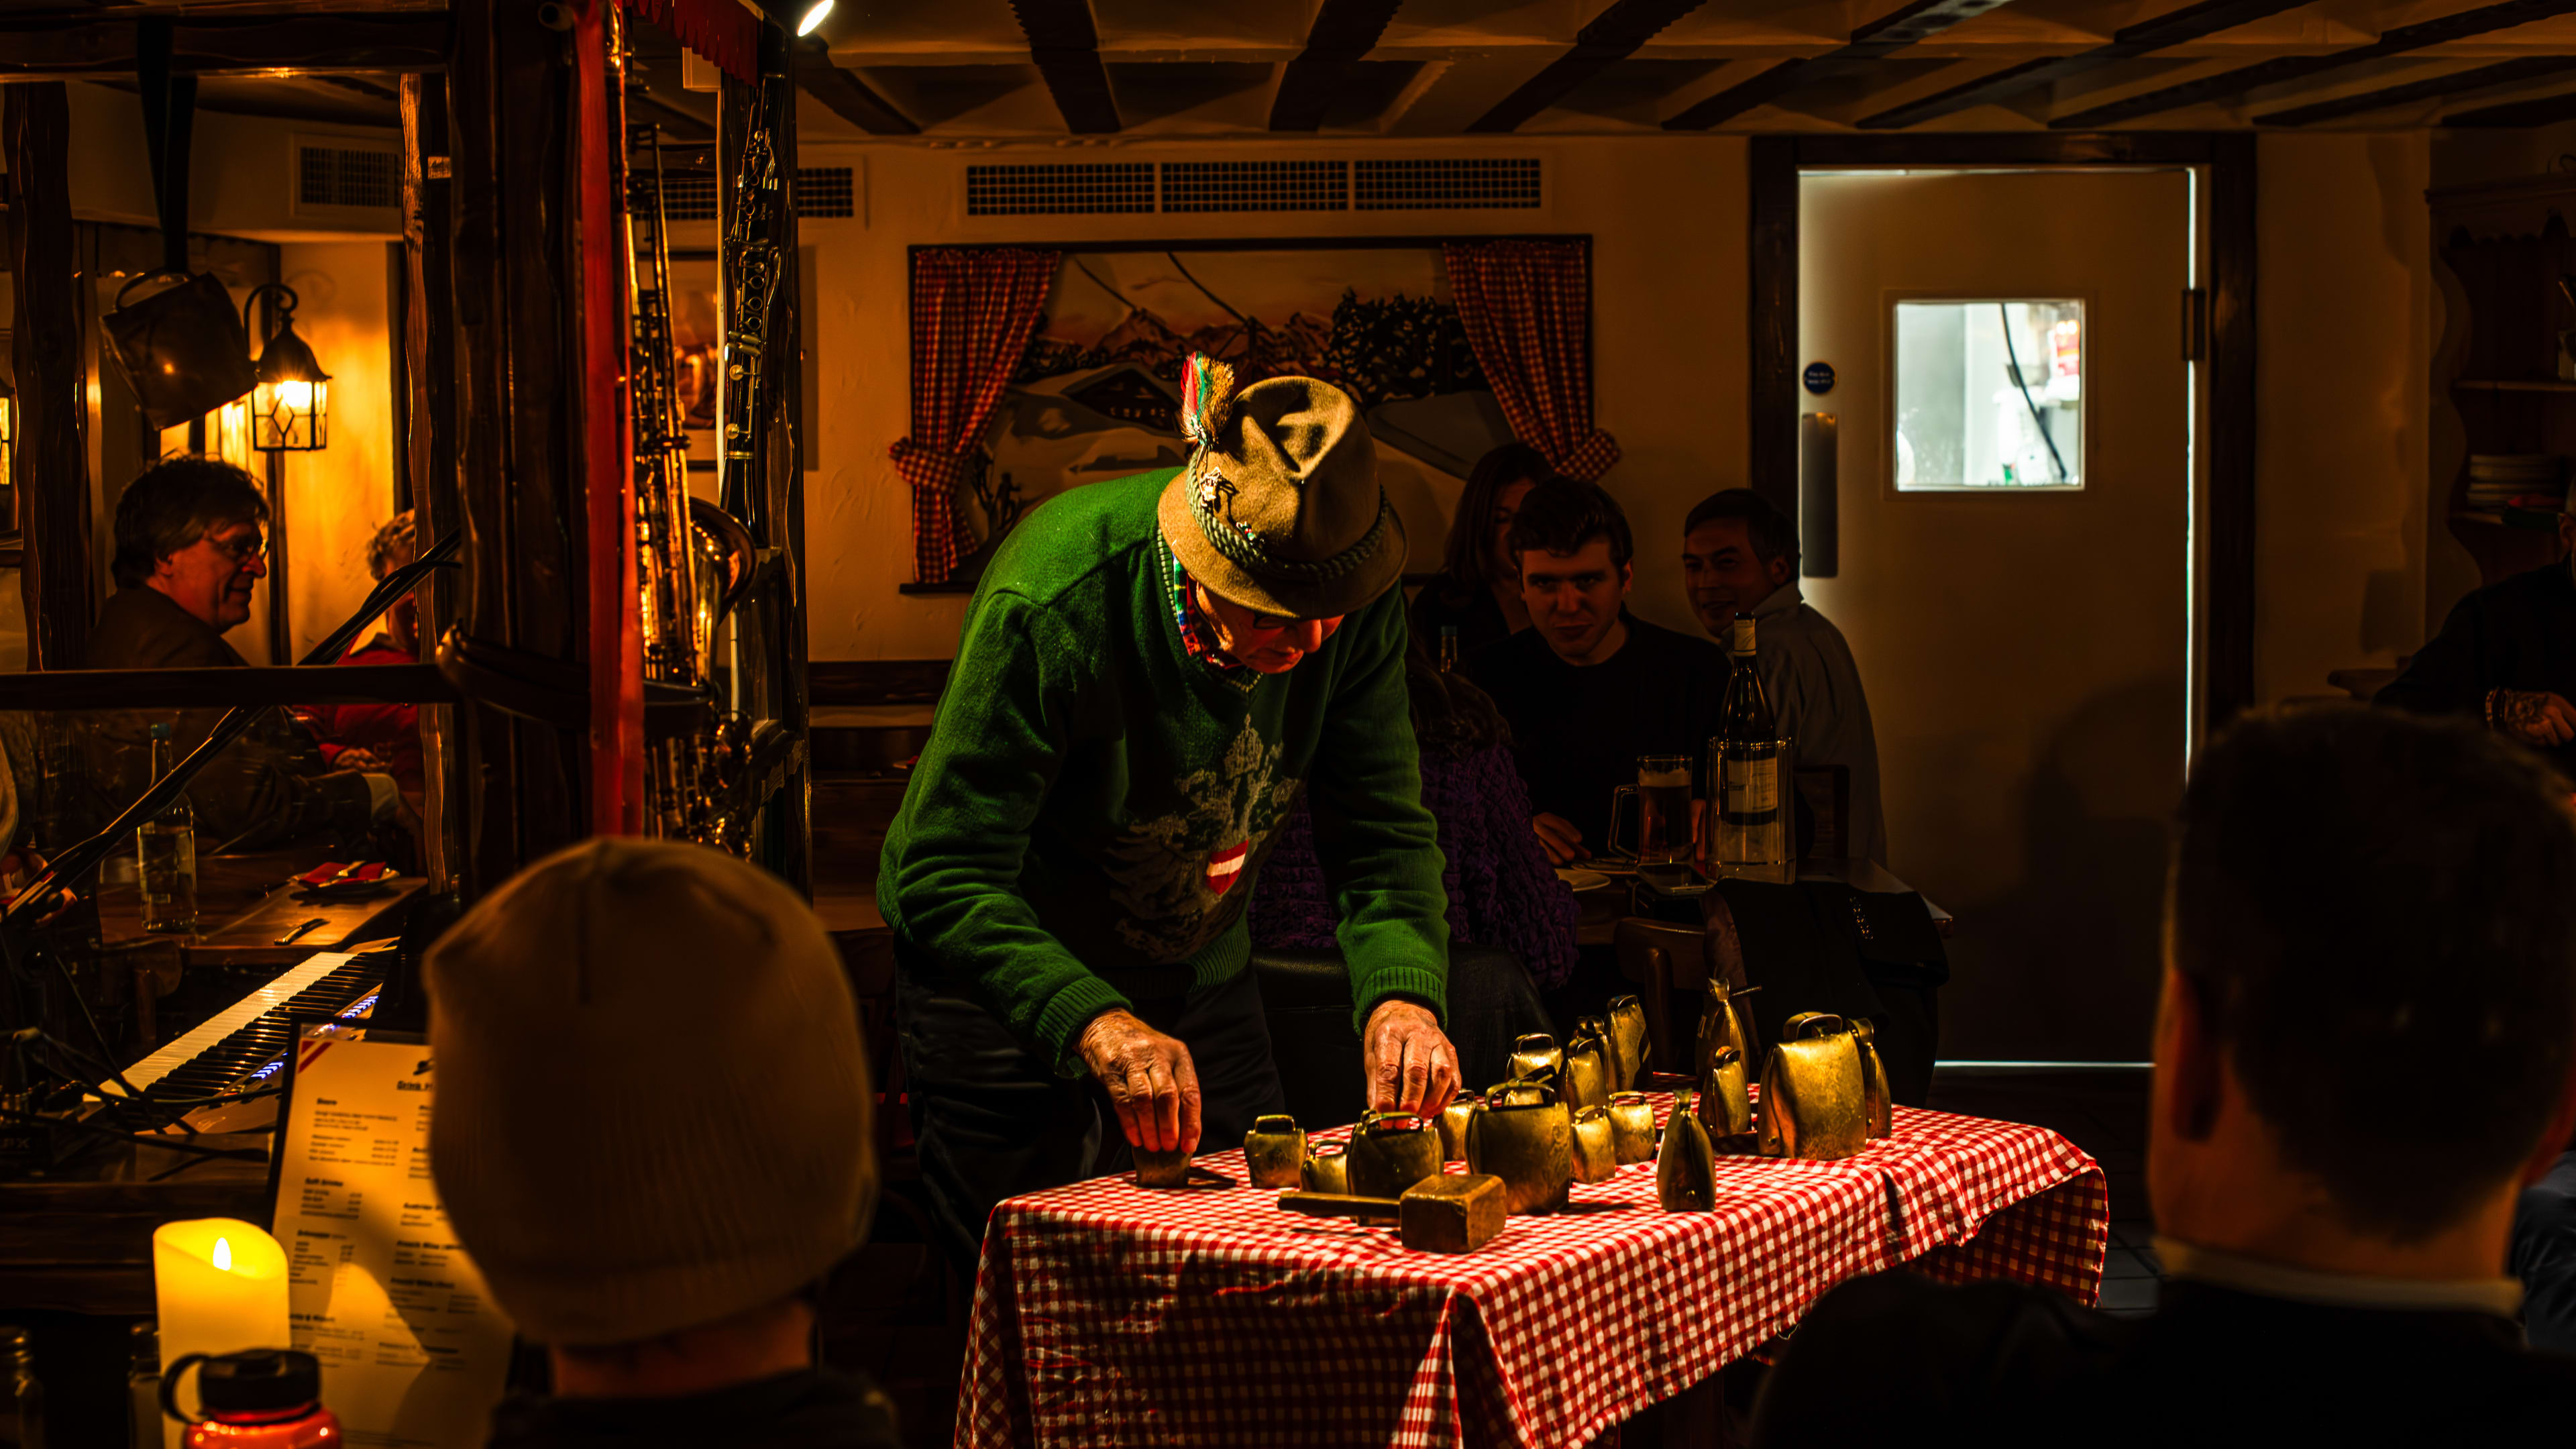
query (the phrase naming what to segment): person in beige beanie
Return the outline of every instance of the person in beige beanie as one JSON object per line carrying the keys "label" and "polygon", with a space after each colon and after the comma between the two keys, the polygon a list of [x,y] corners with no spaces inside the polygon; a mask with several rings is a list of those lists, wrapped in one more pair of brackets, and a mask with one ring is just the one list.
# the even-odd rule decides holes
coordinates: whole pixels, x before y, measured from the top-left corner
{"label": "person in beige beanie", "polygon": [[438,1084],[431,1134],[432,1169],[457,1237],[522,1335],[549,1348],[556,1394],[508,1401],[497,1413],[493,1446],[692,1443],[751,1445],[895,1443],[884,1397],[864,1384],[814,1367],[812,1286],[863,1239],[877,1187],[871,1140],[872,1085],[842,964],[820,922],[800,897],[759,868],[697,845],[597,838],[535,864],[471,909],[431,950],[424,966]]}

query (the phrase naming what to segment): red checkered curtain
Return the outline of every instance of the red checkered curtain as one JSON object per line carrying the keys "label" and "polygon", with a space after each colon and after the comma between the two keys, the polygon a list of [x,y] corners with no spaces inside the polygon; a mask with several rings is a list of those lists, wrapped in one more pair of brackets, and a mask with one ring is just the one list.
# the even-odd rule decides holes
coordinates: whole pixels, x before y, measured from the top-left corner
{"label": "red checkered curtain", "polygon": [[1587,248],[1580,242],[1496,241],[1447,244],[1443,253],[1466,337],[1516,437],[1541,452],[1565,475],[1588,481],[1596,479],[1621,456],[1614,437],[1594,427],[1589,352],[1589,294]]}
{"label": "red checkered curtain", "polygon": [[1057,252],[1004,248],[922,248],[911,254],[911,434],[893,444],[890,453],[914,497],[917,582],[946,583],[962,552],[974,546],[952,508],[953,492],[972,462],[991,412],[1025,351],[1039,318],[1060,258]]}

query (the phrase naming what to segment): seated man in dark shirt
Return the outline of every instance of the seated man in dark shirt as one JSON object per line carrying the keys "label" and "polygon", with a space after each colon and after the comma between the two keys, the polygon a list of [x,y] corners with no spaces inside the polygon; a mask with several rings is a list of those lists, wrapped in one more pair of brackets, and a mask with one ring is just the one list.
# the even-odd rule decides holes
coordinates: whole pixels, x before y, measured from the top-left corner
{"label": "seated man in dark shirt", "polygon": [[2545,754],[2564,772],[2576,775],[2576,650],[2576,557],[2568,553],[2576,538],[2576,515],[2561,513],[2557,528],[2562,561],[2520,574],[2466,595],[2452,610],[2440,632],[2417,653],[2404,673],[2376,694],[2374,703],[2418,712],[2466,716]]}
{"label": "seated man in dark shirt", "polygon": [[2248,718],[2203,752],[2186,790],[2172,870],[2146,1169],[2167,1281],[2152,1317],[2113,1320],[2050,1290],[2002,1282],[1943,1288],[1902,1269],[1842,1285],[1817,1303],[1774,1368],[1756,1409],[1755,1444],[2028,1443],[2077,1435],[2117,1443],[2563,1443],[2576,1390],[2576,1359],[2526,1350],[2518,1314],[2523,1288],[2502,1274],[2517,1191],[2554,1161],[2576,1119],[2576,821],[2552,772],[2474,727],[2343,705]]}
{"label": "seated man in dark shirt", "polygon": [[1617,502],[1595,484],[1556,479],[1540,483],[1524,497],[1509,533],[1533,627],[1477,652],[1466,662],[1469,678],[1491,696],[1512,728],[1516,756],[1536,812],[1533,824],[1554,863],[1564,865],[1591,857],[1606,848],[1614,789],[1637,783],[1640,755],[1683,755],[1702,776],[1707,740],[1715,733],[1731,664],[1716,645],[1632,618],[1623,607],[1633,581],[1631,530]]}

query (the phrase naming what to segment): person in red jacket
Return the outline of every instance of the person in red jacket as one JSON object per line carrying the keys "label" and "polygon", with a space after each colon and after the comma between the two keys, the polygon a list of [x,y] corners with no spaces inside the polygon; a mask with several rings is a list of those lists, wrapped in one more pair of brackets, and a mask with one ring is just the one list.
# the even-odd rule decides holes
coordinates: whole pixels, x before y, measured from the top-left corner
{"label": "person in red jacket", "polygon": [[[390,773],[406,796],[418,798],[424,790],[423,761],[415,704],[373,702],[305,707],[298,712],[318,738],[323,759],[334,769],[358,769]],[[383,629],[352,648],[336,662],[345,665],[411,664],[418,661],[419,629],[417,597],[407,594],[390,608],[382,620]],[[417,553],[413,513],[407,509],[379,528],[369,543],[368,567],[377,581],[415,561]]]}

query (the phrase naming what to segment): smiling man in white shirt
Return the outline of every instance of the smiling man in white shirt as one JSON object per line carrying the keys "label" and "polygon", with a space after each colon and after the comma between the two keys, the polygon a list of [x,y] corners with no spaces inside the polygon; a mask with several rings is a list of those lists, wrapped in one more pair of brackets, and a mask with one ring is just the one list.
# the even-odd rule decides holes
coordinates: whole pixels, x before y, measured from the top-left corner
{"label": "smiling man in white shirt", "polygon": [[1840,630],[1804,599],[1798,583],[1799,543],[1794,524],[1765,498],[1749,489],[1730,489],[1713,494],[1694,507],[1685,523],[1683,557],[1685,587],[1705,631],[1722,642],[1737,612],[1750,612],[1755,619],[1757,669],[1782,733],[1793,740],[1799,767],[1844,766],[1849,770],[1848,838],[1832,853],[1886,863],[1887,853],[1876,744],[1869,709],[1853,654]]}

